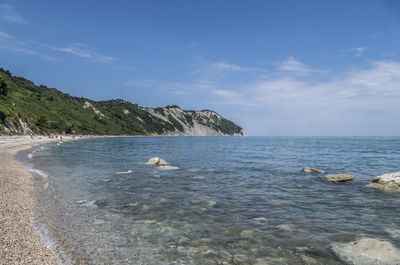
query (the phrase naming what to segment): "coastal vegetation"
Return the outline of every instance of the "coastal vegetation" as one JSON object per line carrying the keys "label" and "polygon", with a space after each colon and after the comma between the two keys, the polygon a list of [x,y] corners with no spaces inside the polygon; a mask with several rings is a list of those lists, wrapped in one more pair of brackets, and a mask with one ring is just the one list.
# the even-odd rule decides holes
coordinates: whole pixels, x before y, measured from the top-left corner
{"label": "coastal vegetation", "polygon": [[54,88],[50,88],[44,85],[38,85],[22,77],[13,76],[9,71],[0,68],[0,134],[7,134],[30,133],[37,134],[60,133],[69,133],[106,135],[245,135],[243,129],[232,122],[209,110],[197,111],[185,111],[174,105],[161,108],[146,108],[121,99],[115,99],[104,101],[95,101],[81,97],[73,97]]}

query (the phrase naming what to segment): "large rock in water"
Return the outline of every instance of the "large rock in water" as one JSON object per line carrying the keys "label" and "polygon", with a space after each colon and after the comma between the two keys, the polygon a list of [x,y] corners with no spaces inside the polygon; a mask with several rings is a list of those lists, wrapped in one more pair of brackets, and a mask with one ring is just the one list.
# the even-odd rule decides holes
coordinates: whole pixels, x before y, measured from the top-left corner
{"label": "large rock in water", "polygon": [[146,164],[158,166],[165,165],[169,164],[164,160],[158,157],[152,157],[154,158],[150,158],[146,163]]}
{"label": "large rock in water", "polygon": [[355,178],[352,175],[348,174],[330,174],[332,175],[328,175],[323,178],[327,181],[332,182],[345,182],[353,180]]}
{"label": "large rock in water", "polygon": [[151,165],[157,166],[158,168],[168,170],[175,170],[179,169],[179,167],[167,165],[169,164],[164,160],[158,157],[152,157],[154,158],[150,158],[146,163],[146,164]]}
{"label": "large rock in water", "polygon": [[376,188],[384,191],[395,192],[400,192],[400,172],[396,172],[394,173],[390,173],[381,175],[376,177],[372,179],[372,183],[368,184],[367,187]]}
{"label": "large rock in water", "polygon": [[309,173],[325,173],[325,171],[313,168],[308,167],[304,167],[303,170],[304,172]]}
{"label": "large rock in water", "polygon": [[343,244],[336,244],[332,245],[332,248],[337,255],[342,259],[355,265],[387,265],[400,264],[400,250],[395,248],[391,243],[386,241],[373,238],[362,238],[360,240]]}

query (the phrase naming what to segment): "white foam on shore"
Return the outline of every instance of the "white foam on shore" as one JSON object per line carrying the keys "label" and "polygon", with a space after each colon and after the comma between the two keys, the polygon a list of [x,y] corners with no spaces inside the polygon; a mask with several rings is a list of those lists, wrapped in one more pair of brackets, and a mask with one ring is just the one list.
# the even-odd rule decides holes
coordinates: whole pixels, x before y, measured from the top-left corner
{"label": "white foam on shore", "polygon": [[28,171],[29,171],[36,174],[41,176],[43,179],[47,179],[48,177],[48,175],[44,172],[35,168],[29,167],[28,166]]}
{"label": "white foam on shore", "polygon": [[31,225],[37,234],[38,234],[43,245],[50,249],[56,258],[57,260],[57,264],[62,265],[70,265],[71,261],[69,260],[64,252],[56,241],[54,240],[50,230],[47,225],[39,220],[40,219],[36,217],[32,216],[30,216],[30,221]]}

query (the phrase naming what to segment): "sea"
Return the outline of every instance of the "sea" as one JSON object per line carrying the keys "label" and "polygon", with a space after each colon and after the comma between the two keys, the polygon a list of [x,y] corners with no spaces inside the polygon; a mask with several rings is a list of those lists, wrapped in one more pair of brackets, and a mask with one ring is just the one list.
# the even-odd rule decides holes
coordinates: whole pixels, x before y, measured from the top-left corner
{"label": "sea", "polygon": [[[346,264],[331,248],[336,244],[348,243],[363,237],[380,238],[400,247],[400,194],[384,192],[365,187],[377,175],[400,171],[400,137],[114,137],[110,138],[95,138],[47,144],[19,153],[18,157],[33,174],[35,207],[31,219],[32,224],[44,243],[53,250],[61,264],[282,264]],[[312,174],[303,172],[303,167],[312,167],[323,170],[330,174],[345,173],[354,175],[354,181],[346,183],[329,183],[324,180],[325,174]],[[146,164],[151,157],[159,157],[167,161],[173,170]]]}

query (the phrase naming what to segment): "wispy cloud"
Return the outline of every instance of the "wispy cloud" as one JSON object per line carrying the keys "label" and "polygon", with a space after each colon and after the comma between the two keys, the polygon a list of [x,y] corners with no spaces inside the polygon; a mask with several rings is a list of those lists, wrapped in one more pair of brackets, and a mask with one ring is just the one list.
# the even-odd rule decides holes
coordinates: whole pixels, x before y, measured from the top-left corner
{"label": "wispy cloud", "polygon": [[184,95],[196,93],[206,92],[217,87],[218,85],[216,82],[207,80],[195,80],[188,82],[174,82],[155,80],[148,79],[146,80],[137,80],[125,82],[124,85],[133,87],[138,88],[146,88],[162,90],[168,90],[173,93],[179,95]]}
{"label": "wispy cloud", "polygon": [[400,99],[400,62],[390,61],[375,61],[367,68],[348,71],[344,73],[338,73],[334,75],[328,80],[321,82],[315,81],[311,78],[306,80],[296,78],[292,76],[283,76],[276,78],[267,79],[255,81],[242,87],[236,88],[236,90],[225,90],[217,93],[221,98],[222,105],[228,102],[234,104],[240,102],[244,105],[256,105],[260,107],[266,107],[274,109],[284,109],[294,111],[301,109],[307,109],[311,111],[323,112],[327,109],[334,110],[357,108],[363,108],[371,110],[378,110],[392,108],[400,109],[400,107],[397,103]]}
{"label": "wispy cloud", "polygon": [[117,60],[117,58],[109,56],[104,55],[100,53],[92,51],[88,49],[87,49],[86,45],[78,44],[73,44],[66,47],[61,47],[63,48],[57,47],[53,47],[53,49],[59,51],[67,53],[78,56],[84,58],[90,59],[98,62],[107,63],[112,62]]}
{"label": "wispy cloud", "polygon": [[278,66],[278,69],[279,71],[288,72],[298,75],[303,76],[307,76],[311,74],[314,70],[303,63],[295,59],[293,58],[295,57],[290,56]]}
{"label": "wispy cloud", "polygon": [[14,6],[10,4],[0,4],[0,15],[1,19],[2,19],[9,22],[16,23],[24,24],[27,23],[26,20],[22,18],[16,10]]}
{"label": "wispy cloud", "polygon": [[59,58],[56,57],[48,54],[46,51],[43,51],[39,49],[30,43],[30,42],[18,40],[18,39],[2,31],[0,31],[0,50],[4,50],[12,52],[21,53],[23,54],[36,56],[41,58],[42,59],[50,61],[59,61]]}
{"label": "wispy cloud", "polygon": [[359,57],[363,56],[364,52],[368,49],[365,47],[358,47],[351,49],[356,52],[355,56],[358,57]]}
{"label": "wispy cloud", "polygon": [[296,59],[292,56],[289,56],[287,59],[282,62],[278,64],[277,70],[284,74],[289,74],[297,76],[309,76],[313,74],[319,73],[319,74],[328,72],[326,70],[322,70],[313,68]]}
{"label": "wispy cloud", "polygon": [[210,63],[209,63],[208,67],[214,68],[223,71],[229,71],[233,72],[244,71],[253,71],[260,70],[262,69],[250,67],[244,67],[237,65],[229,63],[223,62],[212,62]]}
{"label": "wispy cloud", "polygon": [[81,58],[85,58],[95,62],[108,63],[119,60],[117,58],[109,56],[104,55],[100,53],[90,50],[87,45],[77,43],[63,47],[60,47],[39,42],[30,40],[20,40],[13,36],[0,30],[0,49],[25,54],[38,56],[43,59],[48,60],[54,61],[58,61],[62,60],[60,53],[65,53],[80,57]]}
{"label": "wispy cloud", "polygon": [[25,47],[18,45],[5,45],[0,43],[0,49],[7,50],[13,52],[22,53],[24,54],[37,56],[45,60],[52,61],[60,61],[60,59],[56,57],[46,54],[31,48]]}
{"label": "wispy cloud", "polygon": [[155,87],[161,84],[161,82],[160,81],[148,79],[149,80],[137,80],[124,82],[124,85],[134,87],[142,88]]}
{"label": "wispy cloud", "polygon": [[384,33],[382,32],[378,32],[374,33],[370,35],[370,39],[374,39],[384,35]]}
{"label": "wispy cloud", "polygon": [[227,62],[221,61],[204,61],[200,60],[200,62],[197,62],[197,69],[191,72],[193,74],[214,74],[212,75],[218,74],[236,72],[255,72],[266,71],[266,69],[255,67],[253,67],[243,66]]}
{"label": "wispy cloud", "polygon": [[1,38],[6,39],[12,39],[14,38],[10,35],[4,32],[0,31],[0,40]]}

